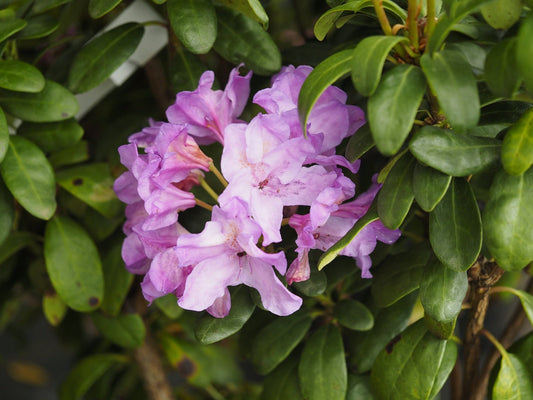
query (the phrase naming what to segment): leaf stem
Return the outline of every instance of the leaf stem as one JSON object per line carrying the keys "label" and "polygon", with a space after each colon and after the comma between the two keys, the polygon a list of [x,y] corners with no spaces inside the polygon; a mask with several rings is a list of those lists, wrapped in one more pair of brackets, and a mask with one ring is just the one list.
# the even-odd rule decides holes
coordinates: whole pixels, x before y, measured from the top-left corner
{"label": "leaf stem", "polygon": [[213,207],[207,203],[197,198],[195,198],[195,201],[197,205],[209,211],[212,211]]}
{"label": "leaf stem", "polygon": [[216,201],[218,202],[218,195],[209,185],[205,180],[206,179],[201,179],[200,182],[200,184],[205,191]]}
{"label": "leaf stem", "polygon": [[425,34],[428,42],[434,30],[436,22],[436,13],[435,0],[427,0],[427,20],[425,30]]}
{"label": "leaf stem", "polygon": [[419,12],[419,0],[408,0],[408,11],[406,24],[407,26],[410,44],[412,49],[418,51],[419,47],[418,26],[417,19]]}
{"label": "leaf stem", "polygon": [[387,17],[384,9],[382,0],[372,0],[377,17],[380,23],[382,29],[385,34],[389,36],[392,36],[392,29],[389,21]]}
{"label": "leaf stem", "polygon": [[209,169],[226,188],[228,186],[228,182],[224,177],[222,174],[214,164],[212,161],[209,165]]}

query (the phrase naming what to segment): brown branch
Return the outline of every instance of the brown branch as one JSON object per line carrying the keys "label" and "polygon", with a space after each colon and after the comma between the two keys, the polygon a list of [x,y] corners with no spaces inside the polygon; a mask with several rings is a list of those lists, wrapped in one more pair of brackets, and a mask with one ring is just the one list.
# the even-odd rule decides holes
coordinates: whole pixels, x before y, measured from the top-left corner
{"label": "brown branch", "polygon": [[166,110],[172,101],[168,95],[167,91],[169,86],[167,82],[164,69],[160,60],[157,57],[152,59],[145,64],[144,68],[152,95],[156,101],[160,112],[164,115]]}

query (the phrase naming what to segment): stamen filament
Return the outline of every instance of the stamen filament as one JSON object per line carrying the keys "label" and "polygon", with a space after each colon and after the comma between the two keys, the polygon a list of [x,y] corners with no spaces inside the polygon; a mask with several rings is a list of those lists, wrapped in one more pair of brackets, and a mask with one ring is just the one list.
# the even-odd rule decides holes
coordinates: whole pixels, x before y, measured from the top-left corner
{"label": "stamen filament", "polygon": [[214,207],[209,204],[197,198],[195,198],[195,201],[197,205],[209,211],[212,211],[213,208]]}
{"label": "stamen filament", "polygon": [[214,200],[218,202],[218,195],[209,185],[203,178],[200,182],[200,184],[202,187]]}
{"label": "stamen filament", "polygon": [[226,187],[228,186],[228,182],[227,181],[222,174],[216,167],[212,162],[209,165],[209,170],[215,174],[215,175],[222,184]]}

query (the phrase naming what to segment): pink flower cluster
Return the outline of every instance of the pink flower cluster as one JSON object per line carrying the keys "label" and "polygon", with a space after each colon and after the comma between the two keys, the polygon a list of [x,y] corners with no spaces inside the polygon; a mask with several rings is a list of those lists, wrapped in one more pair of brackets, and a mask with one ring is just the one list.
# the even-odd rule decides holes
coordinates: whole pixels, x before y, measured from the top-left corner
{"label": "pink flower cluster", "polygon": [[[329,87],[319,99],[308,120],[308,138],[304,137],[298,117],[297,102],[300,88],[312,69],[306,66],[295,68],[289,65],[273,78],[272,86],[257,93],[252,101],[266,110],[247,123],[238,119],[247,103],[251,73],[241,77],[237,68],[232,71],[225,90],[211,90],[215,75],[210,71],[203,73],[196,91],[179,93],[174,104],[167,111],[168,122],[151,122],[149,127],[129,138],[130,143],[119,148],[122,164],[129,169],[116,180],[114,188],[119,198],[127,204],[122,255],[129,272],[145,275],[141,286],[147,301],[171,293],[175,294],[182,308],[195,311],[206,310],[215,317],[225,317],[232,305],[228,287],[243,284],[255,288],[260,294],[263,307],[276,315],[289,315],[300,308],[302,300],[288,289],[275,272],[284,277],[288,284],[308,279],[310,274],[308,255],[310,249],[326,249],[342,237],[368,209],[379,188],[376,183],[364,194],[354,199],[355,185],[342,171],[358,172],[359,161],[352,163],[334,152],[342,140],[351,135],[365,122],[362,109],[346,104],[346,93],[335,87]],[[189,233],[178,221],[179,213],[198,204],[210,208],[189,192],[193,186],[201,184],[209,190],[203,179],[208,171],[213,171],[226,186],[219,196],[211,192],[217,204],[212,207],[212,216],[200,234]],[[400,236],[399,231],[390,231],[377,220],[364,228],[341,254],[355,258],[363,277],[370,277],[370,255],[378,240],[391,244]],[[282,241],[280,230],[285,223],[297,232],[297,256],[288,268],[284,251],[275,251],[275,244]],[[223,144],[220,173],[198,146],[214,142]],[[307,214],[297,214],[299,206],[306,206]]]}

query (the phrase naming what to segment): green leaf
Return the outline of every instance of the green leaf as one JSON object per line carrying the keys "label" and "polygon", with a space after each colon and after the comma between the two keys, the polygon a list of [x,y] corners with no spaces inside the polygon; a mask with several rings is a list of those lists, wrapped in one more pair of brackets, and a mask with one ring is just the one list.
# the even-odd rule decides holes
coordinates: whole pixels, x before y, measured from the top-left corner
{"label": "green leaf", "polygon": [[521,80],[516,59],[516,38],[512,38],[501,42],[495,45],[488,53],[485,62],[485,80],[491,91],[496,95],[502,97],[512,97],[514,93],[518,90]]}
{"label": "green leaf", "polygon": [[533,382],[530,377],[528,369],[518,357],[511,353],[506,353],[503,347],[499,348],[502,355],[501,366],[495,381],[492,392],[492,400],[520,400],[533,398]]}
{"label": "green leaf", "polygon": [[522,304],[523,309],[531,324],[533,325],[533,295],[530,294],[524,291],[515,289],[510,287],[506,287],[505,290],[514,294],[519,298]]}
{"label": "green leaf", "polygon": [[117,198],[113,190],[113,178],[111,177],[107,163],[94,163],[70,168],[65,170],[62,170],[56,174],[56,180],[60,186],[105,216],[111,218],[118,215],[122,210],[122,204]]}
{"label": "green leaf", "polygon": [[66,3],[70,2],[72,0],[38,0],[40,1],[34,3],[33,5],[33,9],[32,9],[35,14],[38,14],[49,10],[57,7]]}
{"label": "green leaf", "polygon": [[6,60],[0,62],[0,87],[8,90],[26,92],[38,92],[44,89],[45,83],[45,79],[39,70],[30,64],[16,60]]}
{"label": "green leaf", "polygon": [[83,140],[74,144],[74,145],[61,150],[55,151],[50,154],[48,159],[50,163],[54,168],[56,170],[63,166],[80,163],[89,159],[88,147],[88,143]]}
{"label": "green leaf", "polygon": [[346,147],[345,156],[350,162],[354,162],[361,157],[375,145],[372,134],[367,123],[357,130],[355,134],[351,136],[348,142]]}
{"label": "green leaf", "polygon": [[0,107],[0,163],[2,162],[8,149],[9,145],[9,129],[5,115],[2,109]]}
{"label": "green leaf", "polygon": [[100,258],[96,246],[88,235],[78,224],[66,217],[56,216],[47,223],[45,234],[44,251],[47,270],[55,290],[70,308],[82,312],[92,311],[100,305],[104,291],[104,284]]}
{"label": "green leaf", "polygon": [[431,245],[438,259],[447,267],[457,271],[466,271],[476,260],[481,250],[482,240],[482,232],[481,217],[477,201],[469,183],[462,179],[453,179],[446,194],[430,215],[429,232]]}
{"label": "green leaf", "polygon": [[451,176],[442,173],[430,167],[423,166],[422,164],[417,163],[414,170],[413,179],[413,192],[416,201],[424,211],[431,212],[444,196],[448,188],[451,181]]}
{"label": "green leaf", "polygon": [[447,322],[441,322],[437,320],[428,314],[424,312],[424,321],[427,328],[433,335],[440,339],[446,340],[452,338],[455,328],[457,319]]}
{"label": "green leaf", "polygon": [[204,66],[197,56],[192,54],[183,48],[179,48],[176,52],[177,53],[170,66],[170,76],[172,87],[175,92],[186,91],[192,91],[196,89],[200,78],[205,69]]}
{"label": "green leaf", "polygon": [[112,367],[117,364],[125,364],[130,360],[125,355],[119,354],[103,353],[105,354],[96,354],[85,358],[81,361],[77,363],[75,367],[70,371],[67,377],[60,386],[59,397],[60,400],[77,400],[81,398],[96,381],[100,378]]}
{"label": "green leaf", "polygon": [[530,168],[533,163],[533,109],[528,109],[523,115],[507,132],[503,142],[501,154],[501,161],[506,172],[512,175],[521,175]]}
{"label": "green leaf", "polygon": [[74,95],[62,86],[52,81],[46,81],[44,89],[38,93],[25,93],[0,90],[0,105],[8,112],[14,116],[24,121],[39,122],[50,122],[64,120],[72,117],[77,113],[79,108],[78,103]]}
{"label": "green leaf", "polygon": [[415,134],[409,145],[409,149],[414,156],[423,163],[445,174],[453,176],[465,176],[477,173],[493,165],[498,161],[501,145],[501,141],[495,139],[478,137],[462,134],[458,134],[452,131],[430,126],[425,126]]}
{"label": "green leaf", "polygon": [[509,349],[509,351],[518,357],[525,364],[529,371],[530,379],[533,379],[533,332],[529,332],[531,333],[522,336],[519,340],[515,341]]}
{"label": "green leaf", "polygon": [[0,264],[4,263],[7,259],[22,249],[38,241],[38,236],[32,233],[28,232],[15,231],[15,232],[10,233],[8,237],[1,243],[0,248]]}
{"label": "green leaf", "polygon": [[15,18],[10,18],[8,19],[4,19],[0,25],[0,42],[2,42],[17,32],[23,29],[28,23],[23,19]]}
{"label": "green leaf", "polygon": [[263,28],[266,29],[268,28],[269,20],[268,16],[265,11],[259,0],[219,0],[219,2],[228,7],[240,12],[250,18],[262,24]]}
{"label": "green leaf", "polygon": [[312,318],[304,311],[300,311],[289,316],[278,318],[271,322],[258,332],[254,340],[251,356],[251,360],[259,374],[268,374],[287,357],[303,338],[311,326]]}
{"label": "green leaf", "polygon": [[104,33],[91,41],[79,51],[74,60],[70,69],[68,86],[73,92],[78,93],[85,92],[97,86],[104,81],[133,54],[142,38],[144,33],[144,27],[136,23],[126,23]]}
{"label": "green leaf", "polygon": [[346,299],[341,301],[335,305],[333,315],[339,322],[343,326],[350,329],[358,331],[366,331],[372,329],[374,322],[374,318],[372,314],[365,305],[358,301],[350,299]]}
{"label": "green leaf", "polygon": [[63,121],[44,123],[38,123],[26,122],[21,125],[17,131],[18,134],[30,140],[36,144],[45,152],[51,152],[61,150],[75,145],[80,140],[83,135],[83,128],[77,123],[75,119],[70,119]]}
{"label": "green leaf", "polygon": [[379,217],[383,224],[390,229],[397,229],[401,224],[405,218],[410,208],[414,198],[412,187],[412,178],[415,165],[415,160],[409,153],[405,153],[394,165],[388,175],[377,197],[377,209]]}
{"label": "green leaf", "polygon": [[431,399],[435,397],[443,386],[455,363],[457,356],[457,348],[455,342],[438,339],[428,332],[423,321],[419,321],[408,328],[378,356],[372,369],[371,377],[373,391],[377,398],[394,400]]}
{"label": "green leaf", "polygon": [[272,372],[266,376],[263,386],[263,391],[261,394],[261,400],[304,400],[300,390],[298,376],[298,357],[290,357],[281,364]]}
{"label": "green leaf", "polygon": [[47,36],[51,34],[57,30],[59,26],[59,20],[52,16],[47,14],[32,17],[27,20],[28,23],[22,31],[17,35],[17,39],[27,39],[25,40],[41,38]]}
{"label": "green leaf", "polygon": [[516,52],[516,60],[518,64],[518,68],[530,93],[533,93],[533,59],[530,54],[533,54],[533,42],[531,39],[533,36],[533,13],[530,12],[527,18],[523,20],[517,37]]}
{"label": "green leaf", "polygon": [[411,130],[419,106],[426,89],[426,84],[424,75],[419,68],[411,65],[403,64],[395,67],[385,74],[375,93],[368,99],[368,120],[375,144],[382,154],[390,156],[398,152]]}
{"label": "green leaf", "polygon": [[47,320],[52,326],[56,326],[60,324],[66,314],[67,310],[67,306],[54,290],[45,292],[43,299],[43,312]]}
{"label": "green leaf", "polygon": [[519,20],[522,10],[522,0],[495,0],[483,5],[481,8],[481,12],[484,18],[490,26],[496,29],[508,29]]}
{"label": "green leaf", "polygon": [[439,261],[433,257],[424,269],[420,283],[420,299],[425,312],[427,314],[439,322],[450,322],[454,320],[461,310],[462,303],[468,288],[468,278],[466,272],[457,271],[447,268]]}
{"label": "green leaf", "polygon": [[444,113],[447,119],[453,128],[458,131],[464,131],[477,125],[480,114],[480,105],[476,82],[470,66],[464,57],[460,52],[453,50],[442,50],[432,56],[426,53],[421,57],[420,61],[422,69],[432,90],[435,94]]}
{"label": "green leaf", "polygon": [[0,218],[0,246],[10,234],[13,227],[14,215],[14,203],[13,198],[10,194],[4,183],[0,179],[0,214],[3,218]]}
{"label": "green leaf", "polygon": [[[323,293],[326,289],[328,284],[326,275],[324,271],[319,271],[315,268],[311,268],[310,276],[307,280],[299,282],[293,282],[291,286],[295,289],[300,293],[306,296],[310,297],[319,295]],[[316,259],[311,261],[310,259],[311,265],[316,265]]]}
{"label": "green leaf", "polygon": [[485,242],[491,254],[496,260],[499,266],[506,270],[518,270],[524,268],[529,262],[533,261],[533,214],[533,170],[531,168],[522,175],[518,176],[510,176],[502,170],[495,177],[490,189],[489,197],[483,213],[483,222]]}
{"label": "green leaf", "polygon": [[218,34],[213,48],[224,58],[232,63],[237,64],[244,62],[247,68],[253,70],[255,74],[262,75],[270,75],[277,72],[281,67],[281,55],[277,46],[269,34],[263,30],[261,26],[255,21],[242,14],[223,7],[216,7],[216,11],[218,20]]}
{"label": "green leaf", "polygon": [[347,371],[343,344],[341,335],[337,327],[333,325],[324,325],[317,330],[306,342],[303,350],[298,369],[302,393],[306,399],[313,400],[344,400],[347,392]]}
{"label": "green leaf", "polygon": [[197,54],[206,54],[213,46],[217,36],[217,20],[214,5],[210,0],[167,0],[167,10],[172,29],[183,45],[191,52]]}
{"label": "green leaf", "polygon": [[199,342],[203,344],[208,344],[217,342],[230,336],[239,331],[251,316],[255,308],[255,306],[249,295],[248,288],[244,286],[238,286],[231,295],[232,305],[228,315],[223,318],[215,318],[209,315],[205,315],[198,320],[195,326],[195,335]]}
{"label": "green leaf", "polygon": [[184,311],[177,303],[177,299],[175,293],[170,293],[170,294],[157,298],[154,302],[157,307],[162,311],[165,316],[171,319],[177,319],[182,315]]}
{"label": "green leaf", "polygon": [[372,286],[372,294],[375,304],[379,307],[388,307],[412,292],[418,289],[421,276],[423,272],[423,268],[426,264],[430,256],[429,248],[425,244],[414,248],[408,252],[390,256],[374,270],[374,282]]}
{"label": "green leaf", "polygon": [[[351,73],[353,83],[358,92],[367,97],[372,95],[377,88],[381,77],[382,71],[386,58],[394,47],[401,42],[408,42],[407,38],[400,36],[371,36],[362,40],[356,47],[353,52],[351,64]],[[416,80],[418,88],[418,79],[412,77],[411,79]]]}
{"label": "green leaf", "polygon": [[97,312],[92,314],[91,313],[92,321],[105,338],[118,345],[127,348],[137,348],[143,344],[146,333],[144,322],[138,314],[123,314],[116,317],[107,317]]}
{"label": "green leaf", "polygon": [[332,55],[317,65],[304,82],[299,94],[298,101],[298,109],[300,122],[305,134],[307,133],[307,121],[313,107],[323,92],[336,81],[349,73],[351,68],[351,62],[353,50],[343,50]]}
{"label": "green leaf", "polygon": [[41,150],[35,145],[26,139],[16,135],[11,137],[8,150],[3,161],[0,165],[0,172],[5,183],[17,201],[29,212],[36,217],[45,220],[50,219],[56,210],[55,189],[55,182],[52,169]]}
{"label": "green leaf", "polygon": [[119,4],[120,4],[122,0],[90,0],[88,7],[89,14],[92,18],[96,19],[101,17],[105,15],[111,11]]}
{"label": "green leaf", "polygon": [[510,125],[519,120],[526,111],[532,107],[530,103],[518,101],[500,101],[495,103],[484,106],[481,111],[480,125],[503,124]]}
{"label": "green leaf", "polygon": [[346,397],[346,400],[374,400],[374,397],[371,391],[370,377],[366,375],[353,375],[349,374],[348,377],[348,389]]}
{"label": "green leaf", "polygon": [[116,243],[103,255],[102,262],[102,266],[105,285],[104,286],[104,295],[101,307],[102,311],[109,315],[114,316],[118,315],[121,309],[133,281],[134,275],[126,269],[121,256],[122,241]]}

